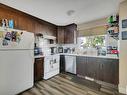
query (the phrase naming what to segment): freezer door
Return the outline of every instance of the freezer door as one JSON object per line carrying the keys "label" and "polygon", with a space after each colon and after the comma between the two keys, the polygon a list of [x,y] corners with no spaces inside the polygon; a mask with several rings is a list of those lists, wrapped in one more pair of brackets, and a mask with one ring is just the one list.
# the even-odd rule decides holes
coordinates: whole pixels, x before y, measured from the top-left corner
{"label": "freezer door", "polygon": [[22,51],[0,51],[0,95],[16,95],[16,94],[28,89],[32,87],[33,85],[33,73],[34,59],[34,55],[33,57],[34,52],[31,50],[26,50]]}
{"label": "freezer door", "polygon": [[18,41],[19,40],[13,41],[12,40],[12,39],[8,37],[6,37],[7,33],[9,33],[8,36],[13,36],[11,35],[12,31],[0,31],[0,49],[34,49],[34,34],[29,32],[23,31],[17,30],[19,31],[15,31],[18,32],[20,34],[22,31],[22,35],[20,35],[20,40]]}

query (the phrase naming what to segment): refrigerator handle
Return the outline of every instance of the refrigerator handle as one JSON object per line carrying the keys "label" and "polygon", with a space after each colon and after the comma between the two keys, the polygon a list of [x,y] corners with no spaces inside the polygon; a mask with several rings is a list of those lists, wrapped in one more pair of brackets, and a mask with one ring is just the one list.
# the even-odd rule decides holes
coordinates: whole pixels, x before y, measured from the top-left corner
{"label": "refrigerator handle", "polygon": [[34,64],[34,50],[30,50],[29,53],[29,54],[32,59]]}

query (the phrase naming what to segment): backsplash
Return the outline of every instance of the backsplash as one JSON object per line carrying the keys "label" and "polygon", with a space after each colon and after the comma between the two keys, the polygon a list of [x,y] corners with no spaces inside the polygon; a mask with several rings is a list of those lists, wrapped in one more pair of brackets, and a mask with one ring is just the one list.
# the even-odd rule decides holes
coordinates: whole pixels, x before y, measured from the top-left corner
{"label": "backsplash", "polygon": [[75,53],[75,51],[78,45],[76,44],[60,44],[62,45],[57,45],[58,47],[62,47],[63,49],[63,53]]}
{"label": "backsplash", "polygon": [[[36,47],[37,47],[41,48],[42,52],[42,53],[44,56],[51,55],[51,47],[55,47],[57,45],[54,43],[52,44],[50,39],[48,39],[40,37],[35,37],[35,39]],[[52,42],[56,42],[54,39]]]}

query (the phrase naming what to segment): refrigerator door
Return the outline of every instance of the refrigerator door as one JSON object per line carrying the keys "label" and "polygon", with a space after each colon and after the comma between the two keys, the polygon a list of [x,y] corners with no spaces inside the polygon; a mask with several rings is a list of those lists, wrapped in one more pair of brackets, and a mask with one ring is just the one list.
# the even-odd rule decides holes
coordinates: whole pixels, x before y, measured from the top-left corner
{"label": "refrigerator door", "polygon": [[19,93],[32,87],[33,85],[33,74],[34,58],[34,51],[32,50],[26,50],[22,51],[24,50],[18,51],[19,50],[15,51],[17,50],[13,51],[13,50],[11,51],[0,51],[0,95],[15,95]]}
{"label": "refrigerator door", "polygon": [[[19,30],[10,29],[4,30],[0,28],[0,49],[34,49],[34,34],[30,32]],[[17,41],[15,38],[14,41],[12,41],[13,37],[12,36],[12,32],[14,31],[18,34],[15,34],[20,36],[17,36]],[[20,40],[18,40],[19,37]],[[15,37],[16,39],[16,36]]]}

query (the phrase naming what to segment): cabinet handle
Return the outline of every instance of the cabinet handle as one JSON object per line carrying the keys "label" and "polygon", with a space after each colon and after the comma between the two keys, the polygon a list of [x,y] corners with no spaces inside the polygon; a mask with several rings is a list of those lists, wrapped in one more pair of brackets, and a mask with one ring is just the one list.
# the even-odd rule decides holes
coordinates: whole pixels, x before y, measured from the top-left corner
{"label": "cabinet handle", "polygon": [[53,60],[50,60],[50,63],[52,69],[53,67]]}
{"label": "cabinet handle", "polygon": [[101,64],[100,68],[103,69],[103,64]]}

